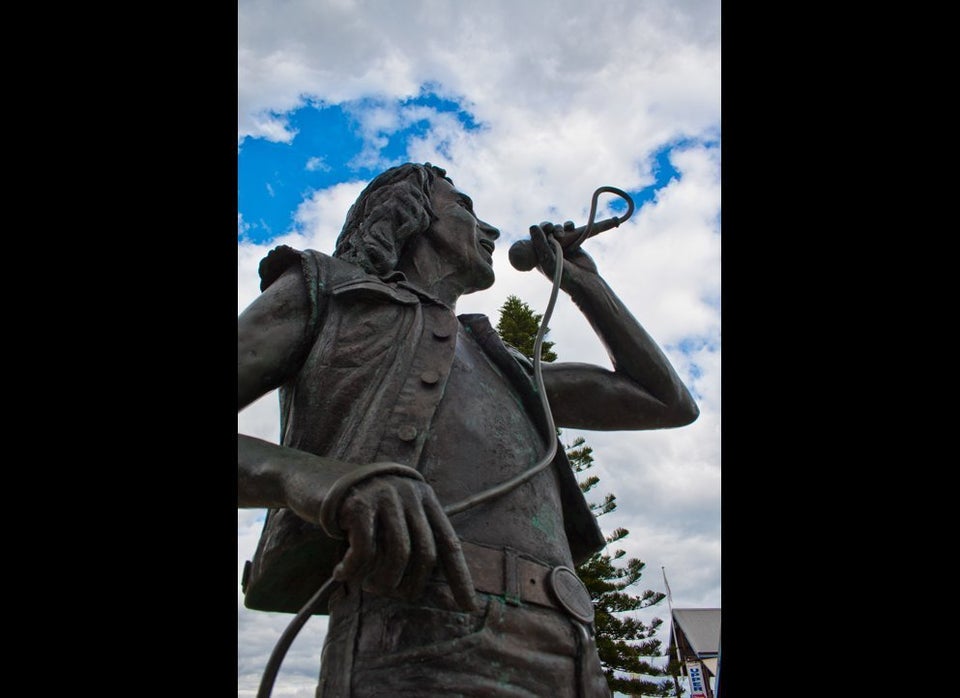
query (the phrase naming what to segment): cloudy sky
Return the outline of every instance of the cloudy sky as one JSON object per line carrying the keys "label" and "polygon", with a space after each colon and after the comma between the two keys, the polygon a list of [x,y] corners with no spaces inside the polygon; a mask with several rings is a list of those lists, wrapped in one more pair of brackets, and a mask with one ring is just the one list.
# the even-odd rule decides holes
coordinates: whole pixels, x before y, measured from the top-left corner
{"label": "cloudy sky", "polygon": [[[630,221],[585,243],[604,278],[660,344],[697,399],[702,415],[691,427],[651,432],[564,432],[567,441],[581,434],[594,449],[597,499],[612,491],[620,507],[600,521],[605,532],[621,526],[631,534],[618,545],[648,564],[638,589],[665,591],[661,567],[666,569],[675,607],[720,607],[720,7],[718,1],[615,0],[599,3],[565,0],[462,1],[446,0],[293,0],[281,3],[241,1],[238,6],[238,314],[258,295],[258,261],[277,243],[330,252],[349,206],[372,176],[400,162],[431,162],[447,169],[456,186],[472,196],[478,215],[502,230],[493,262],[498,281],[487,291],[461,298],[456,311],[487,313],[495,323],[506,296],[516,294],[542,313],[550,296],[550,283],[536,272],[515,272],[506,258],[511,243],[524,237],[530,225],[544,220],[586,222],[593,190],[607,184],[630,192],[638,206]],[[239,581],[244,561],[251,558],[262,526],[264,510],[238,510],[238,696],[254,696],[273,644],[292,616],[244,609]],[[285,660],[273,695],[313,697],[326,619],[317,616],[306,625]],[[610,367],[605,351],[571,300],[562,294],[549,327],[560,361],[584,361]],[[239,431],[271,440],[278,438],[277,397],[273,392],[238,414]],[[615,197],[603,195],[598,219],[623,211]],[[665,602],[651,616],[669,617]]]}

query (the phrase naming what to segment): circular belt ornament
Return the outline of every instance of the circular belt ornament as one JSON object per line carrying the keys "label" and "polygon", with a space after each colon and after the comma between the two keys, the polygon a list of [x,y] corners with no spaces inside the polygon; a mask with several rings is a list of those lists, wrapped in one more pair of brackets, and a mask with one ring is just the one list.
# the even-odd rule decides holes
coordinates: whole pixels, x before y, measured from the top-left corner
{"label": "circular belt ornament", "polygon": [[558,566],[552,570],[549,577],[551,590],[558,603],[564,608],[575,618],[585,623],[592,623],[594,619],[594,609],[590,595],[584,584],[570,568],[563,566]]}

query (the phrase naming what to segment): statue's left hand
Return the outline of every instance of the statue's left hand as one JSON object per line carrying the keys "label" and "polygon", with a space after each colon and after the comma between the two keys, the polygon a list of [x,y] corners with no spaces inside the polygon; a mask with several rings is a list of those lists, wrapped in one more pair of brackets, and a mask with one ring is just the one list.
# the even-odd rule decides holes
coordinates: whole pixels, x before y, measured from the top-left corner
{"label": "statue's left hand", "polygon": [[360,582],[363,589],[372,593],[414,600],[421,594],[436,566],[442,567],[455,599],[464,610],[473,611],[478,607],[471,576],[462,552],[459,539],[433,490],[427,483],[407,477],[383,475],[365,480],[352,488],[340,506],[338,520],[340,527],[346,532],[349,548],[343,560],[334,570],[334,578],[340,581],[354,580]]}

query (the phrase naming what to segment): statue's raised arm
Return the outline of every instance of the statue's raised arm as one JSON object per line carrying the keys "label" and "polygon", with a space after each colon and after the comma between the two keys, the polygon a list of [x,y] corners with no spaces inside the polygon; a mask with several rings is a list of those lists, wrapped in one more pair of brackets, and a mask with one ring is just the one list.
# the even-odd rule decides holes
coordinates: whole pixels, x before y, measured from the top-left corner
{"label": "statue's raised arm", "polygon": [[[700,412],[688,390],[660,348],[601,277],[593,260],[580,248],[564,252],[561,287],[580,309],[607,349],[614,371],[583,363],[550,363],[542,367],[544,382],[557,425],[594,430],[638,430],[685,426],[694,421]],[[560,228],[552,223],[544,222],[529,229],[539,269],[549,278],[553,278],[556,255],[547,238]]]}

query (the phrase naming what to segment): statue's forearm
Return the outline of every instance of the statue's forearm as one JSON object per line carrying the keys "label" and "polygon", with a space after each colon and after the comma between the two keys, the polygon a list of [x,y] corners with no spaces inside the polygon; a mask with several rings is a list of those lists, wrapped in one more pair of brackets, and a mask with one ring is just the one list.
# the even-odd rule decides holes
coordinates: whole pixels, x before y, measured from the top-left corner
{"label": "statue's forearm", "polygon": [[317,456],[300,450],[281,446],[249,436],[238,434],[238,507],[246,508],[261,507],[290,507],[301,517],[318,523],[320,507],[335,480],[357,467],[353,464]]}
{"label": "statue's forearm", "polygon": [[599,275],[589,275],[570,284],[569,293],[605,346],[617,373],[628,377],[661,402],[685,410],[698,411],[687,389],[660,348],[606,283]]}

